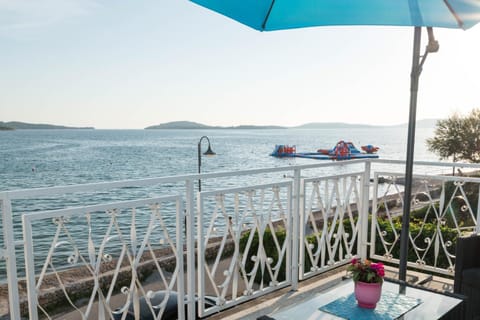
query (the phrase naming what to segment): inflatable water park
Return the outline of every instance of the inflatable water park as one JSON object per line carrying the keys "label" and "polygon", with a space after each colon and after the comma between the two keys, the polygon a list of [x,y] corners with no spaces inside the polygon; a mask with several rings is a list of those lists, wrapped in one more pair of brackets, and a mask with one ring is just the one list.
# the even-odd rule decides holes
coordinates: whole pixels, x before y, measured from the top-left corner
{"label": "inflatable water park", "polygon": [[341,140],[331,149],[318,149],[317,152],[296,152],[296,146],[282,145],[276,145],[274,151],[269,155],[276,157],[294,157],[307,158],[319,160],[345,160],[356,159],[375,158],[379,158],[378,151],[380,147],[369,145],[361,146],[361,151],[354,146],[352,142],[348,142]]}

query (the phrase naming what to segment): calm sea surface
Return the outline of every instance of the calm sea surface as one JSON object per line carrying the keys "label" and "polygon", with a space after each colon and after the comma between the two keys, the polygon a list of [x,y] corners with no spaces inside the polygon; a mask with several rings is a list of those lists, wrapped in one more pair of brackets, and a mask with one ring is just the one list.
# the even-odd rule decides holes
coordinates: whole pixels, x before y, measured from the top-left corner
{"label": "calm sea surface", "polygon": [[[275,167],[311,163],[317,160],[295,158],[279,159],[269,156],[276,144],[288,144],[297,146],[297,151],[311,152],[321,148],[332,148],[338,140],[351,140],[359,149],[361,145],[372,144],[380,147],[380,158],[405,160],[407,127],[380,127],[356,129],[315,129],[237,130],[32,130],[0,131],[0,190],[8,190],[145,178],[197,173],[197,145],[200,138],[207,135],[217,156],[202,159],[202,172],[213,172]],[[140,191],[133,187],[116,196],[102,193],[86,194],[68,198],[45,197],[32,202],[20,200],[13,203],[16,239],[21,239],[20,213],[97,203],[108,200],[123,200],[155,195],[157,190]],[[45,256],[51,242],[51,236],[55,231],[55,226],[50,221],[38,226],[35,242],[36,262],[41,263]],[[417,132],[415,160],[436,160],[437,158],[426,150],[425,139],[433,135],[433,128],[419,128]],[[4,261],[0,261],[0,279],[4,277]],[[84,222],[79,222],[78,233],[85,233]],[[175,215],[167,223],[175,226]],[[202,146],[202,152],[206,150],[207,144],[204,139]],[[4,240],[0,237],[0,246]],[[173,191],[178,186],[171,186]],[[131,223],[126,223],[127,229]]]}
{"label": "calm sea surface", "polygon": [[[250,169],[310,163],[317,160],[303,159],[279,159],[268,156],[276,144],[291,144],[297,146],[297,151],[309,152],[321,148],[331,148],[341,139],[352,141],[360,149],[360,145],[371,144],[380,147],[380,158],[405,160],[406,144],[406,127],[380,127],[364,129],[320,129],[316,130],[298,129],[254,130],[21,130],[0,132],[0,190],[6,190],[63,185],[186,174],[197,172],[197,145],[201,136],[207,135],[217,156],[202,160],[202,172]],[[436,160],[436,157],[426,150],[425,139],[433,135],[433,129],[418,128],[417,132],[415,160]],[[203,140],[202,151],[206,151],[207,143]]]}

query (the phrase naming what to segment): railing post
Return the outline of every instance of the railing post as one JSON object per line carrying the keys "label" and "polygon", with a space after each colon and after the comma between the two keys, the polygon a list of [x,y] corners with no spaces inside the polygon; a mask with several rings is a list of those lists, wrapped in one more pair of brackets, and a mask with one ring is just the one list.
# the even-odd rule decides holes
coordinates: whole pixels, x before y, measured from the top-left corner
{"label": "railing post", "polygon": [[195,229],[195,215],[194,211],[195,209],[194,205],[195,201],[194,196],[194,185],[193,180],[189,179],[186,182],[186,213],[185,217],[186,249],[187,271],[187,319],[196,319],[195,300],[195,235],[194,237]]}
{"label": "railing post", "polygon": [[372,199],[372,213],[370,231],[370,245],[369,249],[370,255],[371,256],[375,255],[376,247],[376,233],[377,219],[378,197],[379,199],[378,190],[378,175],[374,174],[373,192]]}
{"label": "railing post", "polygon": [[292,290],[298,290],[299,274],[299,257],[300,243],[303,243],[302,239],[299,239],[300,232],[299,221],[301,201],[300,182],[301,184],[301,170],[297,168],[294,172],[293,201],[292,228],[292,268],[291,272],[292,278]]}
{"label": "railing post", "polygon": [[20,310],[20,302],[18,288],[18,284],[16,260],[15,240],[14,235],[11,201],[5,193],[1,200],[2,204],[3,231],[5,248],[5,255],[7,275],[9,302],[9,311],[11,319],[21,319]]}
{"label": "railing post", "polygon": [[24,237],[25,245],[24,243],[25,261],[25,267],[26,273],[28,294],[27,295],[28,299],[29,315],[30,320],[38,320],[37,306],[38,308],[38,299],[36,287],[35,270],[34,258],[33,243],[33,235],[31,222],[26,218],[29,216],[23,215],[22,218],[22,222]]}
{"label": "railing post", "polygon": [[[176,246],[177,256],[177,265],[178,269],[177,282],[177,292],[179,293],[178,297],[184,298],[185,294],[184,256],[183,255],[184,250],[183,231],[182,233],[183,222],[185,221],[185,217],[182,200],[177,200],[176,205],[177,218],[176,223],[176,234],[177,242]],[[178,319],[185,319],[185,308],[184,299],[181,299],[179,303],[177,300],[178,308]]]}
{"label": "railing post", "polygon": [[362,259],[367,259],[368,234],[368,228],[369,206],[369,197],[370,183],[371,165],[371,161],[365,161],[365,169],[363,178],[362,191],[362,202],[361,211],[359,214],[359,235],[357,245],[357,251]]}
{"label": "railing post", "polygon": [[305,248],[304,246],[306,234],[306,225],[309,219],[305,217],[306,213],[305,186],[305,180],[301,181],[300,190],[301,197],[300,201],[299,220],[299,242],[298,246],[299,254],[299,270],[298,274],[299,280],[304,280],[305,258]]}

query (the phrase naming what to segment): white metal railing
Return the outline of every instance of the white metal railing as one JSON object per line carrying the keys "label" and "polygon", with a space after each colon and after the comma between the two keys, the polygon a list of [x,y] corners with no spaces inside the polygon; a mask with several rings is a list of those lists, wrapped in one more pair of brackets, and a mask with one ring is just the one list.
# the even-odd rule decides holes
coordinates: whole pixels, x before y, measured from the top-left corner
{"label": "white metal railing", "polygon": [[[291,284],[291,274],[285,271],[287,265],[291,265],[291,253],[292,247],[290,241],[292,222],[291,206],[292,198],[292,181],[275,184],[257,185],[244,188],[227,189],[201,193],[199,199],[197,220],[198,224],[198,270],[199,316],[202,317],[273,291]],[[206,282],[213,288],[213,298],[218,302],[216,306],[204,308]],[[217,238],[216,250],[210,258],[206,251],[211,240]],[[230,259],[222,266],[222,257],[228,250],[228,242],[230,242]],[[264,243],[266,233],[270,234],[271,243]],[[276,233],[285,230],[285,236],[282,240]],[[272,251],[266,250],[267,245]],[[205,214],[210,210],[212,214]]]}
{"label": "white metal railing", "polygon": [[[5,248],[5,263],[7,275],[6,279],[8,283],[10,317],[16,319],[29,312],[20,296],[17,284],[19,280],[23,279],[25,261],[30,261],[23,250],[25,244],[27,251],[32,249],[27,246],[29,242],[24,236],[28,234],[29,218],[32,212],[38,213],[38,208],[53,208],[58,209],[64,207],[87,212],[86,207],[93,205],[104,205],[111,202],[119,202],[114,200],[135,200],[152,197],[157,198],[174,191],[182,196],[182,203],[185,209],[185,223],[173,222],[176,226],[185,225],[184,238],[186,249],[184,253],[187,270],[186,274],[186,290],[185,303],[187,307],[187,318],[195,318],[196,296],[206,296],[201,292],[197,293],[195,260],[196,241],[195,234],[196,220],[195,213],[197,208],[196,200],[199,195],[194,190],[195,182],[199,179],[205,180],[204,190],[214,190],[209,181],[215,181],[215,186],[250,185],[244,182],[250,175],[252,181],[269,181],[281,185],[286,181],[293,181],[293,193],[298,195],[300,183],[301,174],[314,174],[319,175],[324,170],[347,170],[352,166],[362,165],[363,161],[352,161],[342,163],[318,163],[300,166],[248,170],[236,172],[226,172],[165,177],[138,180],[120,181],[69,186],[7,191],[0,192],[3,236],[2,241]],[[32,282],[31,260],[25,277],[29,282],[29,293],[32,297],[45,295],[41,288],[36,289]],[[298,262],[290,266],[294,272],[292,276],[292,288],[298,281]],[[297,248],[298,237],[294,238],[288,245],[293,258],[298,251],[291,248]],[[293,211],[298,212],[299,208],[299,196],[291,196]],[[25,230],[20,234],[19,230],[20,218],[26,214]],[[32,303],[36,304],[41,308],[44,300],[35,298]],[[292,221],[294,230],[298,229],[298,222]],[[70,300],[69,293],[65,291],[64,300]],[[84,233],[83,239],[88,242],[88,233]],[[54,269],[59,270],[68,266],[59,266]],[[34,260],[33,264],[37,267],[38,261]],[[39,270],[33,269],[38,277]],[[32,234],[35,238],[35,232],[32,227]],[[290,275],[290,269],[285,271]],[[133,299],[133,304],[139,299]],[[297,230],[292,232],[298,235]],[[33,294],[30,290],[36,290]],[[35,308],[31,307],[31,313]]]}
{"label": "white metal railing", "polygon": [[[72,308],[77,310],[83,319],[93,318],[93,305],[97,301],[97,313],[124,316],[129,312],[139,319],[141,309],[138,303],[138,298],[144,296],[147,307],[152,312],[162,315],[170,292],[176,290],[180,297],[184,297],[183,254],[182,229],[183,215],[182,204],[179,196],[167,197],[128,201],[91,206],[24,214],[22,218],[24,233],[29,312],[30,319],[38,319],[37,307],[46,317],[50,317],[48,312],[39,302],[38,294],[42,288],[53,284],[63,294]],[[47,241],[49,246],[48,254],[40,265],[41,269],[36,278],[37,264],[34,260],[36,255],[35,248],[40,242],[45,242],[45,234],[35,231],[35,227],[44,227],[45,223],[54,225],[54,233]],[[146,259],[152,262],[151,273],[157,275],[161,280],[156,288],[147,288],[141,281],[141,262]],[[158,262],[166,252],[173,256],[173,273],[170,280],[166,275],[167,270]],[[89,298],[85,310],[80,310],[70,298],[76,295],[79,289]],[[91,285],[82,286],[70,280],[77,278],[80,268],[85,269],[87,279],[91,278]],[[121,305],[116,307],[111,304],[114,290],[118,285],[125,296]],[[165,217],[169,211],[167,206],[169,202],[174,205],[170,213],[177,217],[176,224],[170,227],[165,223]],[[160,289],[167,293],[160,303],[154,303],[152,299]],[[178,299],[178,314],[184,318],[184,299]],[[81,236],[82,231],[86,231],[87,238],[85,242],[79,242]],[[60,270],[67,263],[75,269]],[[123,274],[127,274],[127,280],[121,278]]]}
{"label": "white metal railing", "polygon": [[[120,313],[130,308],[136,313],[142,296],[150,312],[162,312],[166,300],[156,301],[152,289],[143,283],[140,268],[152,262],[162,286],[154,290],[178,291],[178,311],[181,318],[193,319],[197,314],[204,316],[285,286],[297,289],[298,281],[344,264],[354,255],[397,263],[394,254],[399,241],[394,227],[402,208],[403,161],[367,160],[340,162],[316,162],[308,165],[191,175],[46,188],[0,192],[4,249],[0,251],[7,273],[9,296],[10,318],[17,319],[28,312],[35,319],[38,308],[46,318],[55,316],[44,300],[46,279],[56,279],[64,300],[86,318],[91,314],[92,303],[100,303],[107,319],[118,308],[109,303],[112,296],[121,291],[121,285],[115,286],[125,268],[129,273],[123,304],[119,306]],[[414,190],[414,209],[422,207],[426,210],[425,220],[409,238],[414,258],[408,266],[450,274],[454,263],[454,242],[446,239],[444,226],[453,225],[455,235],[474,230],[478,232],[479,207],[472,198],[472,187],[480,194],[480,179],[440,175],[451,173],[452,166],[480,170],[478,165],[419,162],[415,164],[415,181],[434,181],[435,189],[428,184],[416,183]],[[81,310],[74,300],[70,284],[62,280],[64,270],[80,271],[80,267],[87,271],[74,280],[90,278],[91,285],[86,305]],[[27,283],[29,310],[25,309],[16,283],[24,277]],[[176,265],[168,275],[161,262],[171,253]],[[269,229],[273,251],[267,251],[263,238]],[[195,182],[201,178],[203,192],[195,192]],[[252,246],[254,234],[259,235],[259,246]],[[206,306],[207,296],[213,296],[213,304]],[[268,276],[262,280],[254,277],[259,273]],[[379,183],[381,176],[389,179],[387,183]],[[439,266],[442,259],[447,261],[447,266]],[[418,235],[428,232],[432,234],[423,238]],[[369,229],[369,211],[373,213]],[[115,262],[125,261],[120,268]],[[182,264],[187,267],[184,274]]]}
{"label": "white metal railing", "polygon": [[362,208],[364,207],[362,193],[363,180],[365,177],[363,172],[317,178],[302,179],[302,194],[305,199],[305,203],[302,207],[303,211],[300,216],[300,237],[304,244],[300,251],[300,265],[304,268],[300,269],[300,279],[304,279],[321,273],[338,266],[340,264],[349,262],[353,255],[360,251],[353,245],[360,244],[357,240],[361,230],[361,220],[357,219]]}
{"label": "white metal railing", "polygon": [[[418,269],[448,275],[453,275],[455,262],[455,242],[457,237],[466,233],[479,232],[480,206],[480,178],[433,175],[414,175],[413,179],[411,224],[409,239],[409,256],[408,265]],[[403,208],[403,200],[402,191],[399,183],[403,178],[402,173],[382,172],[375,172],[375,183],[378,184],[379,176],[387,179],[387,186],[383,193],[379,193],[376,187],[373,199],[373,207],[370,256],[383,261],[398,263],[398,255],[395,254],[400,245],[400,238],[399,223]]]}

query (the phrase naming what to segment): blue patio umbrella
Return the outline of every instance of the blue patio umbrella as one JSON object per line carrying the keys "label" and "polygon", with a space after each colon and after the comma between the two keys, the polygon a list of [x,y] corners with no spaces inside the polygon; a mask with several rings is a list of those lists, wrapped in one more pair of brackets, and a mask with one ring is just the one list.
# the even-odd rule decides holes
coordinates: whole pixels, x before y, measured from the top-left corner
{"label": "blue patio umbrella", "polygon": [[[409,26],[414,27],[414,37],[409,118],[407,146],[403,216],[401,238],[399,276],[402,281],[406,279],[409,226],[409,220],[411,199],[416,115],[418,84],[422,66],[429,52],[437,52],[438,44],[433,35],[433,27],[468,29],[480,21],[480,0],[326,0],[191,0],[191,1],[221,14],[259,31],[269,31],[309,27],[326,26],[364,25],[381,26]],[[420,57],[421,27],[427,27],[429,41],[424,54]]]}
{"label": "blue patio umbrella", "polygon": [[367,25],[432,27],[459,28],[467,29],[475,25],[480,19],[480,1],[476,0],[366,0],[362,1],[354,0],[191,0],[191,1],[210,9],[257,30],[268,31],[308,27],[340,25]]}

